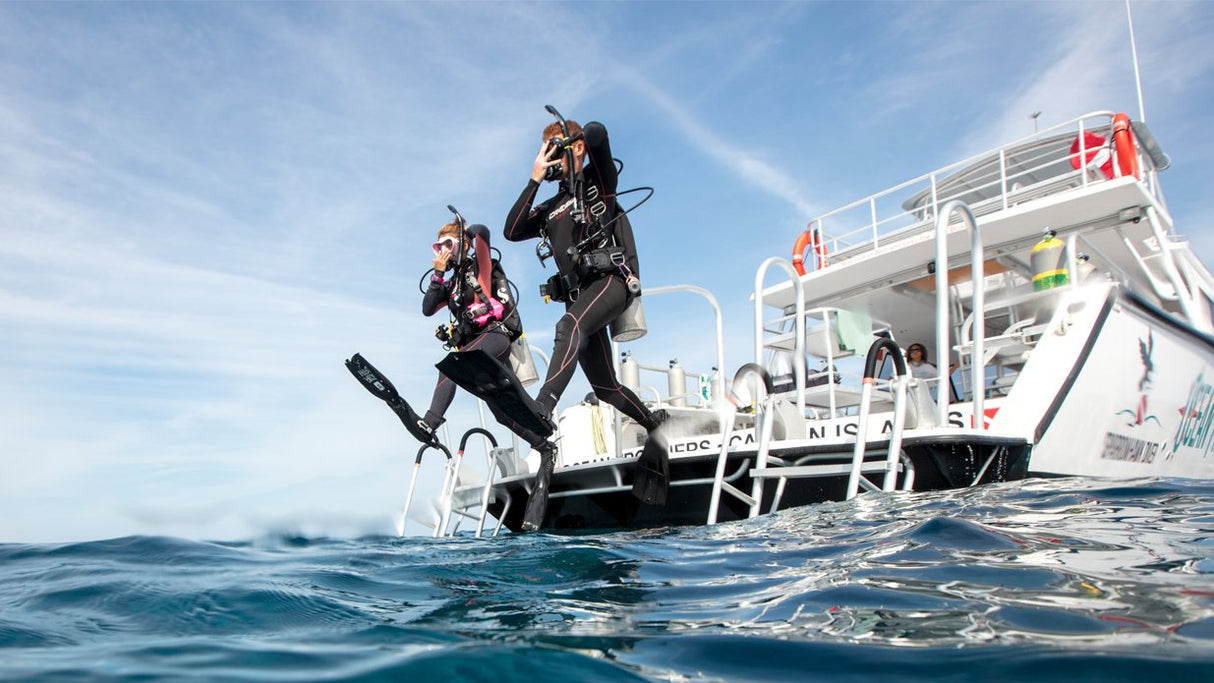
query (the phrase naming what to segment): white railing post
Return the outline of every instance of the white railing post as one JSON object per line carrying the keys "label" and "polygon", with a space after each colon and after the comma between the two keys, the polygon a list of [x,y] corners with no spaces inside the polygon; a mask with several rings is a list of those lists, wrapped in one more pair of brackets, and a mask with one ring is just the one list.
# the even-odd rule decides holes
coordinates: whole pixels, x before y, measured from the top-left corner
{"label": "white railing post", "polygon": [[805,327],[804,290],[800,283],[800,277],[790,262],[780,257],[770,257],[761,264],[756,272],[754,288],[755,307],[754,312],[754,362],[763,368],[763,336],[764,332],[763,315],[763,300],[762,293],[764,276],[771,265],[779,265],[791,278],[795,296],[794,347],[794,364],[795,386],[797,394],[797,407],[800,415],[805,416],[805,368],[804,347]]}
{"label": "white railing post", "polygon": [[902,434],[905,427],[906,416],[907,386],[909,379],[908,375],[904,374],[896,378],[894,396],[894,418],[890,440],[887,453],[886,474],[883,484],[883,491],[892,492],[895,488],[896,475],[899,458],[901,454]]}
{"label": "white railing post", "polygon": [[875,248],[878,244],[879,237],[878,232],[878,222],[877,211],[875,201],[875,196],[870,199],[870,215],[872,227],[873,245]]}
{"label": "white railing post", "polygon": [[1002,199],[1002,208],[1006,210],[1009,206],[1007,179],[1006,150],[1002,148],[999,151],[1000,188],[1000,192]]}
{"label": "white railing post", "polygon": [[723,383],[724,372],[723,325],[722,312],[718,302],[712,293],[706,289],[692,285],[670,285],[645,289],[645,294],[651,296],[676,292],[682,292],[698,294],[706,299],[712,308],[714,313],[716,344],[716,359],[718,371],[716,382],[719,391],[718,395],[724,396]]}
{"label": "white railing post", "polygon": [[973,322],[972,381],[972,396],[975,428],[984,429],[983,399],[985,388],[985,371],[984,344],[985,330],[984,307],[984,255],[982,242],[975,217],[966,204],[958,199],[945,204],[937,217],[935,238],[936,246],[935,268],[936,304],[936,340],[938,421],[940,425],[948,425],[949,391],[949,339],[948,276],[949,266],[947,242],[949,221],[954,211],[961,214],[964,226],[968,226],[971,234],[971,265]]}

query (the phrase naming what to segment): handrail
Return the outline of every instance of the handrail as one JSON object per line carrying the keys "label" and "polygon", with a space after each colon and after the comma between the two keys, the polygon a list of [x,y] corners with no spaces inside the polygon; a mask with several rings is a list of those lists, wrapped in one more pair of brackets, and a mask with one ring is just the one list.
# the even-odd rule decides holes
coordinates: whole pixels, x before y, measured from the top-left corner
{"label": "handrail", "polygon": [[[724,352],[724,341],[722,312],[720,306],[715,297],[709,290],[693,285],[671,285],[647,288],[644,294],[648,296],[677,292],[698,294],[705,298],[714,311],[716,340],[716,352],[718,373],[716,380],[718,391],[723,392]],[[614,354],[618,357],[618,353]]]}
{"label": "handrail", "polygon": [[1159,245],[1162,256],[1162,262],[1165,275],[1175,291],[1179,305],[1188,320],[1199,320],[1194,311],[1195,303],[1191,292],[1185,284],[1177,268],[1169,242],[1160,225],[1156,210],[1152,207],[1148,206],[1145,211],[1146,217],[1153,234]]}
{"label": "handrail", "polygon": [[[730,444],[730,439],[737,409],[736,402],[733,396],[734,388],[740,380],[750,377],[758,377],[764,388],[764,401],[755,400],[756,410],[756,430],[761,426],[757,423],[762,419],[770,419],[771,415],[763,415],[763,410],[760,405],[769,405],[769,399],[772,388],[771,377],[759,363],[746,363],[736,372],[731,384],[731,390],[728,400],[723,401],[719,408],[722,422],[722,439],[713,481],[713,485],[706,524],[713,525],[717,523],[721,491],[725,487],[724,478]],[[742,499],[752,507],[757,504],[755,498],[747,495],[730,485],[730,493]],[[765,450],[760,442],[758,453],[765,455]],[[765,468],[765,463],[761,464],[757,458],[756,466]]]}
{"label": "handrail", "polygon": [[[489,444],[486,456],[487,465],[486,482],[482,492],[481,503],[481,513],[478,520],[475,536],[479,538],[482,533],[487,512],[488,500],[495,473],[493,451],[498,446],[496,438],[490,432],[483,428],[473,428],[466,431],[461,438],[458,449],[458,455],[462,458],[466,448],[467,442],[473,435],[483,435]],[[451,489],[451,494],[454,495],[454,483]]]}
{"label": "handrail", "polygon": [[[415,491],[419,471],[423,454],[430,449],[438,450],[445,454],[449,463],[452,458],[450,451],[440,443],[429,443],[421,446],[415,457],[414,469],[411,477],[405,504],[403,508],[400,521],[397,527],[398,536],[404,536],[404,532]],[[436,519],[435,535],[437,538],[439,527]],[[445,475],[443,485],[443,491],[446,487],[447,480]],[[451,473],[447,470],[447,477]]]}
{"label": "handrail", "polygon": [[[1055,156],[1034,158],[1022,156],[1032,151],[1034,143],[1048,143],[1055,137],[1078,130],[1080,154],[1089,151],[1082,132],[1109,127],[1115,112],[1106,110],[1094,111],[974,155],[837,208],[813,218],[832,254],[857,248],[876,246],[873,235],[883,240],[901,228],[890,224],[924,210],[938,215],[939,202],[949,200],[948,195],[940,196],[936,190],[939,183],[955,174],[979,169],[976,164],[989,161],[992,165],[990,175],[983,175],[981,184],[966,187],[965,192],[986,191],[1006,208],[1014,189],[1008,185],[1026,173],[1036,173],[1058,160]],[[875,205],[913,187],[922,187],[929,201],[922,206],[882,216],[872,213]],[[1151,141],[1139,140],[1141,164],[1153,174],[1157,167],[1156,158],[1167,156],[1145,148]],[[1017,170],[1014,176],[1006,166],[1009,152],[1017,152]],[[1147,183],[1152,196],[1162,202],[1162,197],[1156,185]],[[835,234],[827,234],[828,223]],[[1080,164],[1081,172],[1086,165]]]}
{"label": "handrail", "polygon": [[984,339],[985,335],[984,254],[982,241],[975,217],[967,205],[959,200],[951,200],[943,206],[937,218],[935,231],[936,351],[938,424],[948,425],[949,393],[949,310],[948,277],[949,265],[947,243],[949,222],[954,212],[961,214],[963,224],[968,226],[971,236],[970,252],[971,256],[972,306],[975,331],[971,360],[974,425],[978,430],[985,429],[983,406],[985,380]]}
{"label": "handrail", "polygon": [[[650,296],[679,292],[697,294],[705,298],[713,310],[715,325],[717,364],[718,372],[715,381],[718,386],[718,395],[723,395],[724,349],[723,319],[720,306],[716,298],[709,290],[695,285],[683,284],[679,285],[669,285],[646,288],[643,294]],[[615,457],[619,458],[623,457],[623,426],[621,414],[616,410],[614,422]],[[611,351],[616,365],[615,370],[618,375],[620,354],[618,342],[611,340]],[[723,433],[726,426],[722,420],[720,428]],[[660,403],[660,394],[655,388],[655,393]]]}
{"label": "handrail", "polygon": [[762,262],[756,273],[754,291],[755,308],[754,313],[754,339],[755,343],[754,362],[762,368],[763,362],[763,284],[767,269],[773,265],[778,265],[790,276],[795,292],[794,353],[793,362],[798,414],[804,417],[805,411],[805,361],[804,357],[805,329],[805,314],[804,291],[800,284],[800,276],[790,262],[780,257],[771,257]]}
{"label": "handrail", "polygon": [[[1001,150],[1011,147],[1015,147],[1039,138],[1047,138],[1051,133],[1060,132],[1086,119],[1098,117],[1106,117],[1110,119],[1116,114],[1110,110],[1097,110],[1065,122],[1020,138],[1012,142],[989,149],[897,185],[871,196],[877,198],[903,190],[918,183],[932,178],[950,169],[967,166],[976,162],[987,158]],[[824,214],[813,220],[818,221],[869,203],[870,197],[865,197]]]}
{"label": "handrail", "polygon": [[854,498],[858,493],[867,439],[872,391],[875,380],[877,359],[882,349],[892,356],[897,377],[893,402],[894,420],[887,452],[885,475],[883,483],[883,491],[893,491],[898,458],[901,451],[902,433],[905,422],[906,387],[909,378],[905,361],[901,349],[891,338],[879,338],[869,347],[865,362],[856,440],[846,494],[846,499]]}

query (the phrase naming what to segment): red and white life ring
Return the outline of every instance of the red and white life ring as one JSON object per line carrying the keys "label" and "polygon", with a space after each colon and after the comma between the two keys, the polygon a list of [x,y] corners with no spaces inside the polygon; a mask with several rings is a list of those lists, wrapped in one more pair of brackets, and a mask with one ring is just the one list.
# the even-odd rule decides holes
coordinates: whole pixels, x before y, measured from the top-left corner
{"label": "red and white life ring", "polygon": [[1080,137],[1076,137],[1070,149],[1070,162],[1073,168],[1078,169],[1082,166],[1099,168],[1108,179],[1112,179],[1114,175],[1112,163],[1112,156],[1108,147],[1106,138],[1090,131],[1086,131],[1083,137],[1084,159],[1082,165],[1080,161]]}
{"label": "red and white life ring", "polygon": [[797,239],[793,247],[792,265],[799,275],[805,275],[807,271],[804,264],[806,249],[812,245],[815,258],[815,270],[827,267],[827,248],[819,230],[807,229]]}
{"label": "red and white life ring", "polygon": [[1133,134],[1128,116],[1123,113],[1117,113],[1113,119],[1113,137],[1119,171],[1122,177],[1129,176],[1139,177],[1138,159]]}

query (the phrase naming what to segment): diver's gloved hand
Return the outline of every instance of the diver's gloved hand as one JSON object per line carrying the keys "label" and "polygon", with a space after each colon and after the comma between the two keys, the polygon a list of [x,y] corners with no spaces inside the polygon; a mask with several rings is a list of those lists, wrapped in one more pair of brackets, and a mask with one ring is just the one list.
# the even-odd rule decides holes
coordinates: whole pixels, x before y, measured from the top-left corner
{"label": "diver's gloved hand", "polygon": [[504,307],[502,303],[493,297],[489,297],[488,307],[483,303],[474,304],[469,310],[474,315],[473,321],[476,325],[481,326],[485,325],[494,320],[501,320],[504,314]]}

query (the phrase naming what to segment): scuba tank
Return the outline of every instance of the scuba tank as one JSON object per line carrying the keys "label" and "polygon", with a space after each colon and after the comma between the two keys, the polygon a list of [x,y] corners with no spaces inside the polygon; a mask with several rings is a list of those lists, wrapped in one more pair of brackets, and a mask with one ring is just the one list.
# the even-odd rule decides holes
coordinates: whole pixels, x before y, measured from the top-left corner
{"label": "scuba tank", "polygon": [[526,387],[538,381],[539,377],[525,334],[522,334],[511,343],[509,358],[510,366],[522,386]]}
{"label": "scuba tank", "polygon": [[1056,232],[1048,228],[1044,232],[1042,240],[1035,245],[1031,255],[1032,283],[1034,291],[1042,291],[1065,285],[1068,281],[1068,273],[1064,243],[1056,237]]}
{"label": "scuba tank", "polygon": [[622,384],[627,387],[635,393],[640,391],[639,365],[630,352],[625,351],[621,354],[620,369],[620,379]]}
{"label": "scuba tank", "polygon": [[616,342],[627,342],[642,338],[648,331],[640,296],[635,296],[620,315],[615,318],[609,325],[610,338]]}
{"label": "scuba tank", "polygon": [[669,405],[674,406],[683,407],[687,405],[686,396],[686,377],[685,372],[682,367],[678,364],[677,359],[673,359],[669,362],[668,381]]}

